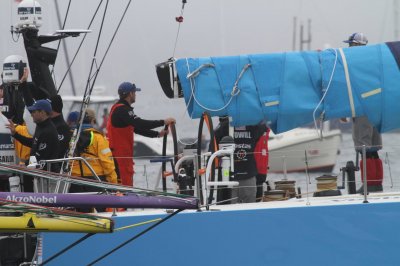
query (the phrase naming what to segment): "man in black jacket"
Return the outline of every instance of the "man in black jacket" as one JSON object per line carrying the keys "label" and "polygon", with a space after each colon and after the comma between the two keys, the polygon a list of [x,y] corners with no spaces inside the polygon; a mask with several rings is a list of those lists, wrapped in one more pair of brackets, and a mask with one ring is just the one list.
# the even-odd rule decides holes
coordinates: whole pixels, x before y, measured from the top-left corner
{"label": "man in black jacket", "polygon": [[[233,200],[232,203],[250,203],[256,201],[257,184],[256,186],[257,167],[254,152],[256,145],[261,136],[266,132],[266,124],[259,124],[250,126],[234,127],[233,137],[235,145],[234,158],[234,167],[235,171],[233,176],[231,177],[231,181],[239,181],[239,187],[232,190],[232,198],[237,198],[237,200]],[[220,122],[214,133],[218,144],[222,138],[229,135],[229,117],[221,117]]]}
{"label": "man in black jacket", "polygon": [[[43,160],[54,159],[58,158],[58,148],[59,144],[57,131],[53,123],[50,118],[50,114],[52,110],[50,102],[47,100],[37,100],[32,106],[28,107],[34,122],[36,123],[36,129],[33,138],[25,137],[15,132],[15,124],[9,119],[10,124],[6,126],[11,132],[14,138],[26,146],[31,147],[31,156],[35,156],[37,161]],[[28,191],[33,192],[33,186],[32,177],[28,176],[24,176],[24,192]],[[58,170],[52,167],[51,171],[56,171]],[[45,165],[45,169],[47,169]]]}
{"label": "man in black jacket", "polygon": [[69,148],[69,142],[71,138],[71,131],[69,127],[65,121],[62,114],[63,104],[63,103],[62,99],[60,95],[56,95],[50,98],[51,103],[52,111],[50,114],[51,120],[55,126],[58,133],[59,146],[58,149],[58,158],[64,158],[64,157],[67,152]]}

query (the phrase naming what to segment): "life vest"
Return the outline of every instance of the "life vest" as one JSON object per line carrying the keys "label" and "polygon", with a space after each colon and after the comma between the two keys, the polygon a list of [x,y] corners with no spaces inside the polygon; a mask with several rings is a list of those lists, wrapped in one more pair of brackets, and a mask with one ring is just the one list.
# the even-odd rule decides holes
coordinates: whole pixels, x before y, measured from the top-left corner
{"label": "life vest", "polygon": [[112,116],[114,111],[117,107],[124,106],[124,104],[118,103],[112,106],[107,124],[107,136],[109,141],[110,147],[113,152],[114,156],[124,154],[126,154],[131,157],[133,156],[134,132],[134,127],[130,125],[126,127],[120,128],[112,126]]}
{"label": "life vest", "polygon": [[254,157],[256,162],[257,170],[259,174],[267,174],[268,170],[268,160],[269,156],[268,149],[268,142],[270,129],[268,127],[266,131],[261,137],[260,137],[256,145],[254,152]]}

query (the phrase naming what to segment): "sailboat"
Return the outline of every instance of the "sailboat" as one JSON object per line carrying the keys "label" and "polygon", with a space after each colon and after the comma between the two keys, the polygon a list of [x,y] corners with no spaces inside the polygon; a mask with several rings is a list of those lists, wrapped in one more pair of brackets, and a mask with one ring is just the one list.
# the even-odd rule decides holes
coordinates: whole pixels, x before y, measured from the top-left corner
{"label": "sailboat", "polygon": [[[50,261],[54,265],[202,265],[206,264],[219,265],[292,265],[297,264],[318,265],[322,262],[327,265],[398,265],[397,247],[400,243],[398,228],[400,201],[399,193],[350,194],[341,196],[311,197],[311,190],[290,199],[285,197],[280,200],[245,204],[215,204],[204,200],[221,185],[226,189],[234,185],[230,181],[209,183],[209,171],[201,169],[195,154],[180,158],[193,162],[198,183],[202,175],[203,202],[197,206],[197,198],[193,199],[192,210],[185,210],[180,206],[171,206],[156,210],[130,210],[119,213],[101,213],[103,217],[112,218],[115,225],[127,229],[110,234],[85,235],[78,233],[59,233],[41,232],[38,236],[41,251],[32,265],[44,265]],[[203,116],[205,110],[213,116],[228,115],[232,117],[234,125],[253,124],[265,119],[276,134],[318,119],[358,115],[370,115],[374,124],[382,131],[397,127],[397,116],[391,117],[385,110],[398,110],[392,101],[386,101],[389,97],[398,98],[398,93],[394,89],[394,81],[398,80],[398,69],[388,45],[380,44],[369,49],[339,50],[332,49],[321,53],[314,52],[249,55],[225,58],[183,58],[158,65],[158,74],[166,73],[169,84],[162,82],[162,86],[167,95],[184,97],[189,107],[189,115],[194,118]],[[92,181],[1,164],[2,171],[34,175],[38,178],[102,187],[106,190],[139,191],[135,189]],[[353,69],[351,64],[365,59],[365,53],[376,63],[382,58],[386,75],[361,63]],[[361,79],[346,79],[345,58],[351,73],[361,74],[365,68],[373,73],[372,81],[361,75]],[[385,105],[368,105],[374,98],[385,99]],[[336,101],[340,94],[347,104],[340,109]],[[363,85],[360,92],[349,86],[355,82]],[[318,61],[324,62],[324,75],[320,76]],[[321,81],[327,85],[332,80],[331,87],[318,87]],[[263,79],[271,76],[278,77],[281,72],[283,79]],[[219,154],[228,155],[233,151],[226,149]],[[148,196],[153,195],[153,191],[141,191]],[[155,200],[168,196],[176,196],[161,194]],[[22,198],[27,195],[16,194],[15,198]],[[354,186],[354,181],[348,181],[347,186]],[[197,183],[199,199],[202,193]],[[213,160],[206,164],[209,170]],[[349,176],[355,172],[347,169]],[[219,88],[219,83],[228,85]],[[179,172],[182,178],[187,173]],[[249,110],[243,114],[238,110]],[[335,183],[332,190],[338,190]],[[274,90],[268,90],[271,84]],[[350,95],[356,96],[350,101]],[[322,101],[325,94],[327,101]],[[336,63],[338,68],[333,72]],[[280,89],[281,81],[284,86]]]}
{"label": "sailboat", "polygon": [[[347,173],[347,183],[348,195],[330,196],[330,194],[312,197],[309,190],[298,197],[286,198],[279,200],[245,204],[211,205],[207,203],[198,210],[185,210],[172,218],[166,210],[135,212],[128,212],[114,218],[117,224],[135,223],[143,219],[164,218],[169,220],[155,228],[148,225],[145,230],[136,228],[117,237],[99,235],[81,244],[79,249],[68,250],[68,255],[58,259],[58,263],[98,265],[121,264],[133,262],[143,265],[203,265],[208,263],[238,265],[292,265],[302,261],[310,265],[319,265],[322,261],[327,265],[380,265],[396,265],[398,261],[396,248],[400,243],[400,234],[396,228],[399,217],[400,199],[399,192],[354,194],[350,188],[354,188],[354,170],[349,167],[343,170]],[[240,70],[227,73],[216,65],[211,66],[210,59],[181,59],[178,71],[180,83],[172,83],[178,79],[171,79],[170,90],[181,87],[184,96],[190,107],[188,112],[195,117],[205,110],[198,103],[190,99],[196,95],[202,104],[211,101],[215,108],[221,105],[227,105],[228,111],[210,111],[215,116],[226,114],[236,116],[236,124],[258,122],[254,119],[264,119],[258,95],[262,90],[255,89],[253,75],[243,77],[243,81],[237,83],[237,95],[228,96],[228,101],[223,100],[223,94],[216,84],[217,75],[215,69],[221,70],[232,81],[239,79]],[[276,115],[268,118],[273,128],[278,132],[313,120],[313,109],[320,115],[325,107],[320,109],[317,104],[321,99],[315,99],[302,110],[294,101],[294,106],[285,105],[286,96],[274,100]],[[55,253],[67,243],[75,241],[82,235],[42,233],[43,246],[51,253]],[[361,107],[374,96],[387,95],[384,87],[377,91],[366,91],[366,97],[352,101],[358,112],[365,114],[372,108],[384,116],[380,108],[386,108],[394,103],[389,102],[387,106],[369,106],[364,112]],[[390,68],[389,74],[395,77],[400,74],[395,60],[385,43],[363,51],[367,53],[378,50],[385,52],[384,56]],[[231,69],[243,69],[237,62],[248,62],[249,58],[257,60],[258,64],[262,64],[261,54],[255,57],[247,56],[224,59],[212,59],[213,63],[218,62]],[[203,182],[203,191],[206,196],[211,192],[211,187],[218,187],[218,182],[210,182],[208,176],[213,157],[211,156]],[[396,118],[377,120],[382,131],[397,127]],[[248,104],[253,101],[257,102],[250,111],[242,116],[235,108],[235,104]],[[292,118],[284,119],[276,105],[283,105],[296,113]],[[341,109],[337,114],[327,113],[327,117],[352,115],[351,105]],[[333,181],[333,186],[326,187],[325,182],[318,191],[336,191],[340,188]],[[266,55],[267,60],[272,57],[280,59],[289,55]],[[336,83],[346,83],[346,75],[337,78]],[[345,91],[344,98],[348,100],[350,85],[346,84]],[[174,69],[173,65],[161,64],[161,71],[170,66],[168,71]],[[292,57],[298,59],[308,55],[290,53]],[[217,152],[226,156],[232,152],[227,149]],[[150,250],[154,250],[155,256],[142,256]],[[310,82],[309,71],[302,80]],[[215,89],[220,95],[210,99],[209,94],[215,94]],[[221,182],[220,186],[235,186],[227,182]],[[196,83],[196,90],[192,90],[191,79]],[[82,249],[87,252],[85,257],[79,256]],[[228,105],[231,96],[238,98],[232,99],[233,106]],[[315,88],[311,85],[309,95],[313,93]],[[241,82],[252,85],[241,87]],[[300,92],[292,97],[303,97]],[[186,156],[189,161],[196,156]],[[313,95],[324,96],[322,92]],[[356,51],[363,54],[362,48]],[[392,83],[388,81],[389,91]],[[245,100],[239,99],[244,94]],[[271,105],[265,104],[266,109]]]}

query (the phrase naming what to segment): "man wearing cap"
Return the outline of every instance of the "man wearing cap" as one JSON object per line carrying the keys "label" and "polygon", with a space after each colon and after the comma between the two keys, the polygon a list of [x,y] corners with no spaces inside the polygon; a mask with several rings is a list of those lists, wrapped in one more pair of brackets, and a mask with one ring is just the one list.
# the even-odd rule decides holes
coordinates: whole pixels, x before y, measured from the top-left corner
{"label": "man wearing cap", "polygon": [[[50,118],[50,114],[52,110],[50,102],[47,100],[37,100],[32,106],[28,107],[34,122],[37,124],[33,138],[25,137],[16,132],[15,125],[11,120],[9,120],[10,124],[6,126],[11,132],[14,138],[26,146],[31,147],[31,151],[30,155],[36,157],[37,163],[41,160],[56,159],[58,156],[58,146],[59,144],[57,131],[53,123]],[[33,186],[32,177],[28,176],[24,176],[24,192],[28,191],[33,192]],[[50,170],[54,171],[57,170],[53,168]],[[45,165],[44,169],[47,169]]]}
{"label": "man wearing cap", "polygon": [[[383,171],[383,165],[377,151],[382,148],[382,139],[381,135],[378,131],[368,120],[367,116],[362,116],[360,117],[354,117],[353,120],[352,132],[355,149],[362,154],[362,148],[364,144],[367,148],[366,155],[366,162],[367,174],[366,178],[367,182],[367,188],[369,192],[375,192],[382,191]],[[343,41],[349,44],[349,47],[362,46],[367,45],[368,40],[363,33],[354,33],[348,37],[348,40]],[[363,166],[362,168],[363,161],[361,159],[360,164],[362,182],[364,179]],[[357,192],[359,193],[363,193],[363,185]]]}
{"label": "man wearing cap", "polygon": [[141,90],[135,84],[128,82],[124,82],[119,85],[118,92],[120,100],[115,104],[112,107],[110,111],[110,118],[107,124],[107,133],[110,143],[111,150],[116,161],[116,166],[118,170],[122,185],[133,186],[133,180],[134,168],[133,155],[134,133],[153,138],[158,137],[162,137],[166,134],[168,134],[168,130],[164,130],[156,131],[152,129],[174,123],[175,123],[175,118],[167,118],[164,120],[144,120],[134,114],[133,107],[130,106],[136,101],[136,92]]}
{"label": "man wearing cap", "polygon": [[77,111],[73,111],[68,114],[67,120],[66,122],[70,129],[71,130],[75,129],[79,118],[79,112]]}
{"label": "man wearing cap", "polygon": [[[84,157],[103,182],[117,183],[117,176],[114,162],[112,158],[113,156],[109,146],[109,142],[101,132],[94,128],[96,121],[96,115],[93,109],[87,109],[83,120],[82,131],[75,151],[77,156]],[[72,175],[87,178],[94,178],[92,173],[88,167],[80,161],[73,161]],[[102,190],[90,187],[71,185],[70,192],[89,192],[100,191]]]}

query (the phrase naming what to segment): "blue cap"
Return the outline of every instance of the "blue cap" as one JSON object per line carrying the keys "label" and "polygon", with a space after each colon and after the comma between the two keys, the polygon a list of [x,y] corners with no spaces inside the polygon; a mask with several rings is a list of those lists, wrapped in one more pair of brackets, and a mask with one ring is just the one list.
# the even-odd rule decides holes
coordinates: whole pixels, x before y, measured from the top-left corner
{"label": "blue cap", "polygon": [[137,86],[133,83],[128,82],[124,82],[119,85],[118,92],[120,94],[126,94],[133,91],[141,91],[141,89],[136,87]]}
{"label": "blue cap", "polygon": [[52,108],[50,102],[47,100],[37,100],[33,105],[28,107],[27,109],[31,112],[37,110],[42,110],[48,112],[46,113],[50,113],[52,110]]}
{"label": "blue cap", "polygon": [[78,111],[74,111],[70,113],[67,118],[67,122],[77,123],[76,122],[78,121],[79,115],[80,113]]}

